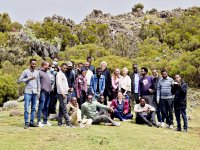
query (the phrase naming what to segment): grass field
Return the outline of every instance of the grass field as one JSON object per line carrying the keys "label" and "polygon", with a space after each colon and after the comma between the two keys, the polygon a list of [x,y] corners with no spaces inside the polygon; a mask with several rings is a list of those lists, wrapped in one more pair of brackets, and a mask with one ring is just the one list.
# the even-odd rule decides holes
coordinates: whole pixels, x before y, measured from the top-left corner
{"label": "grass field", "polygon": [[[10,111],[4,111],[0,112],[0,150],[24,150],[28,149],[37,150],[53,149],[58,150],[71,150],[69,149],[78,150],[125,150],[123,149],[132,150],[200,150],[200,119],[199,115],[200,111],[199,107],[195,108],[189,108],[189,115],[191,116],[191,120],[189,120],[189,129],[188,133],[177,132],[173,130],[161,128],[151,128],[147,126],[141,125],[137,125],[133,122],[123,122],[120,127],[104,126],[105,125],[96,126],[92,126],[88,128],[79,128],[71,129],[64,127],[58,127],[56,122],[51,122],[55,125],[51,127],[37,128],[30,128],[26,130],[23,127],[23,117],[10,117],[9,115]],[[23,102],[21,102],[18,109],[23,112]]]}

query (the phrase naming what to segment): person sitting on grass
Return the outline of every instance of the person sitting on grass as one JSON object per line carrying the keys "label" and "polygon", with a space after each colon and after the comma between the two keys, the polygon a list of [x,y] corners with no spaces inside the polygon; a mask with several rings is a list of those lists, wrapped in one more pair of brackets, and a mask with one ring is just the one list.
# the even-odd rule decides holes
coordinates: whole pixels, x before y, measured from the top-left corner
{"label": "person sitting on grass", "polygon": [[[98,115],[108,115],[106,116],[110,117],[110,113],[106,110],[108,109],[101,108],[97,108],[98,112]],[[103,105],[104,105],[104,103],[105,99],[103,95],[101,95],[98,100],[99,103]]]}
{"label": "person sitting on grass", "polygon": [[155,108],[148,104],[146,104],[146,98],[142,97],[140,99],[140,103],[135,105],[134,110],[136,114],[136,124],[146,124],[150,127],[154,126],[153,125],[157,127],[160,127],[156,124],[155,117]]}
{"label": "person sitting on grass", "polygon": [[113,112],[113,109],[111,107],[104,105],[103,105],[96,101],[93,101],[93,97],[92,95],[88,95],[87,97],[87,101],[86,102],[82,104],[81,111],[81,116],[83,120],[85,115],[87,119],[92,119],[92,124],[97,125],[99,125],[101,123],[112,124],[110,125],[116,126],[120,126],[120,123],[118,122],[114,122],[111,118],[106,115],[99,115],[97,109],[98,108],[103,108],[107,110],[111,110],[109,111]]}
{"label": "person sitting on grass", "polygon": [[79,106],[77,102],[77,98],[76,97],[72,97],[72,98],[68,104],[67,105],[67,110],[68,114],[70,117],[70,123],[71,121],[72,125],[77,126],[81,126],[81,121],[82,123],[81,116],[81,109],[80,111]]}
{"label": "person sitting on grass", "polygon": [[121,120],[119,121],[124,121],[130,119],[134,118],[133,117],[132,113],[131,115],[129,108],[130,110],[129,102],[128,100],[123,98],[123,95],[121,91],[119,91],[117,95],[117,99],[112,100],[111,104],[110,106],[114,109],[114,113],[112,115],[113,118],[117,118]]}

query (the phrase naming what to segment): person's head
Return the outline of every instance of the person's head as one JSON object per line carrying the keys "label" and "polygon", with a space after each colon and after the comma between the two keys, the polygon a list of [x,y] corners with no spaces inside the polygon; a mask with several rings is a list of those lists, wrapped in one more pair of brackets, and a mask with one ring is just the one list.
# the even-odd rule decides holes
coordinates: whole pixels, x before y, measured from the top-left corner
{"label": "person's head", "polygon": [[133,64],[132,66],[133,70],[134,73],[138,73],[138,65],[137,64]]}
{"label": "person's head", "polygon": [[146,67],[142,67],[141,70],[141,74],[142,76],[146,76],[148,73],[148,69]]}
{"label": "person's head", "polygon": [[123,68],[123,76],[126,76],[128,73],[128,69],[127,68]]}
{"label": "person's head", "polygon": [[78,70],[79,69],[83,68],[84,64],[82,63],[78,63],[77,66]]}
{"label": "person's head", "polygon": [[47,71],[49,68],[49,63],[47,61],[43,61],[41,64],[42,69],[45,71]]}
{"label": "person's head", "polygon": [[55,57],[52,63],[53,64],[56,66],[58,66],[58,59],[56,58]]}
{"label": "person's head", "polygon": [[107,68],[107,64],[104,60],[102,63],[101,61],[101,69],[104,70]]}
{"label": "person's head", "polygon": [[91,65],[92,61],[92,57],[88,56],[87,59],[87,63],[88,61]]}
{"label": "person's head", "polygon": [[121,100],[122,98],[123,100],[123,95],[121,91],[118,91],[117,96],[117,98]]}
{"label": "person's head", "polygon": [[99,68],[96,68],[96,74],[99,78],[102,74],[102,72],[101,68],[97,67]]}
{"label": "person's head", "polygon": [[182,79],[180,75],[178,74],[176,74],[175,77],[175,81],[179,83],[181,83],[181,79]]}
{"label": "person's head", "polygon": [[67,70],[72,70],[73,69],[73,65],[72,62],[68,61],[67,64]]}
{"label": "person's head", "polygon": [[86,75],[86,70],[87,69],[83,68],[81,70],[81,74],[84,78]]}
{"label": "person's head", "polygon": [[165,79],[169,76],[168,75],[166,70],[162,70],[161,73],[163,79]]}
{"label": "person's head", "polygon": [[119,76],[120,74],[120,69],[118,68],[116,68],[114,72],[115,77],[116,76]]}
{"label": "person's head", "polygon": [[71,101],[72,105],[77,106],[77,98],[76,97],[72,97],[70,103]]}
{"label": "person's head", "polygon": [[157,69],[153,69],[152,72],[152,74],[155,78],[158,77],[158,73]]}
{"label": "person's head", "polygon": [[87,62],[85,64],[85,69],[88,70],[90,66],[90,64],[91,63]]}
{"label": "person's head", "polygon": [[102,94],[99,98],[99,103],[103,104],[105,99],[103,95]]}
{"label": "person's head", "polygon": [[140,104],[143,108],[145,106],[146,102],[146,98],[145,97],[141,97],[140,100]]}
{"label": "person's head", "polygon": [[92,102],[93,98],[93,96],[92,95],[88,95],[87,98],[87,100],[90,104]]}
{"label": "person's head", "polygon": [[66,72],[67,68],[67,64],[66,63],[62,63],[61,66],[61,70],[62,72]]}
{"label": "person's head", "polygon": [[36,67],[36,59],[30,59],[29,64],[30,64],[30,68],[34,70]]}

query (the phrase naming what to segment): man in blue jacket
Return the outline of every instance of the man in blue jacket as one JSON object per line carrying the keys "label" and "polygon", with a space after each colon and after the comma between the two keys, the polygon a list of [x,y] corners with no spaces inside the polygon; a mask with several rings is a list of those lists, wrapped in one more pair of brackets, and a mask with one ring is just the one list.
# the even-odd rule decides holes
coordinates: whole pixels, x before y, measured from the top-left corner
{"label": "man in blue jacket", "polygon": [[94,95],[97,100],[101,94],[102,95],[103,95],[105,88],[105,78],[102,74],[101,68],[97,68],[96,70],[96,74],[91,77],[90,85],[90,89],[93,96]]}

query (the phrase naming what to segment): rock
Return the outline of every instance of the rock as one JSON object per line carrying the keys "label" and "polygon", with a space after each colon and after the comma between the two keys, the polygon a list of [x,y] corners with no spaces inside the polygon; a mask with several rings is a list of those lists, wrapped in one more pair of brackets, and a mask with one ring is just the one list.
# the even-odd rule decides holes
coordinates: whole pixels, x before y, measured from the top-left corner
{"label": "rock", "polygon": [[17,100],[19,102],[25,101],[24,100],[24,96],[20,96]]}
{"label": "rock", "polygon": [[16,109],[10,112],[10,116],[13,116],[11,117],[16,116],[23,116],[24,114],[24,113],[19,111],[19,110]]}
{"label": "rock", "polygon": [[6,110],[13,109],[18,107],[18,102],[16,101],[8,101],[9,102],[5,102],[3,105],[3,109]]}

